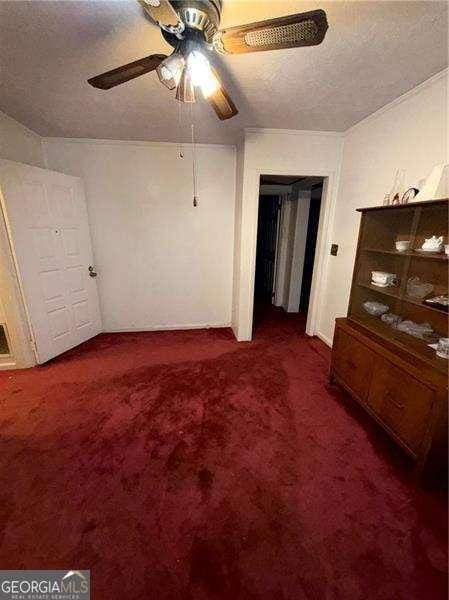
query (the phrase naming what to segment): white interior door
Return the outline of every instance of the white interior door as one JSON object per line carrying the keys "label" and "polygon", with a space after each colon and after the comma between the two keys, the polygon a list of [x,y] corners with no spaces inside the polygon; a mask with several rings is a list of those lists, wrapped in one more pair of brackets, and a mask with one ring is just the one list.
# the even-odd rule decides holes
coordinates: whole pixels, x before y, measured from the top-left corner
{"label": "white interior door", "polygon": [[102,330],[96,279],[90,276],[88,269],[93,263],[88,217],[82,181],[77,178],[35,167],[0,159],[0,184],[2,204],[34,339],[38,363],[42,363],[94,336]]}

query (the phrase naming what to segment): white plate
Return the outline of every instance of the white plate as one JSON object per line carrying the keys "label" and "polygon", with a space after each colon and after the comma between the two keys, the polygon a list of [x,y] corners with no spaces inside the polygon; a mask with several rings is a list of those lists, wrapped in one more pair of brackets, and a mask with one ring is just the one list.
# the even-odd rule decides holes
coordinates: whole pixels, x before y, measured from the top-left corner
{"label": "white plate", "polygon": [[437,254],[441,253],[442,249],[441,248],[437,250],[431,249],[433,250],[429,250],[421,248],[419,249],[415,249],[416,252],[427,253],[432,253]]}
{"label": "white plate", "polygon": [[388,283],[384,284],[378,283],[374,283],[376,282],[371,281],[371,285],[378,287],[384,288],[387,287],[395,287],[394,284]]}

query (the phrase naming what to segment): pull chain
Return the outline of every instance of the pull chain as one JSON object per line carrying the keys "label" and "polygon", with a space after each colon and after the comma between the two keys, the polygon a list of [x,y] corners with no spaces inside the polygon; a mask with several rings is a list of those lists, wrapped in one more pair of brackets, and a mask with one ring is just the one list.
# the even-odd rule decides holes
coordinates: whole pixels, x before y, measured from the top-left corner
{"label": "pull chain", "polygon": [[194,111],[193,102],[190,106],[191,118],[191,133],[192,155],[192,165],[193,187],[193,206],[196,207],[198,206],[197,185],[197,162],[196,157],[195,136],[195,132]]}
{"label": "pull chain", "polygon": [[179,101],[177,102],[178,106],[177,110],[178,122],[178,141],[179,139],[178,148],[178,158],[184,158],[184,155],[182,139],[182,102]]}

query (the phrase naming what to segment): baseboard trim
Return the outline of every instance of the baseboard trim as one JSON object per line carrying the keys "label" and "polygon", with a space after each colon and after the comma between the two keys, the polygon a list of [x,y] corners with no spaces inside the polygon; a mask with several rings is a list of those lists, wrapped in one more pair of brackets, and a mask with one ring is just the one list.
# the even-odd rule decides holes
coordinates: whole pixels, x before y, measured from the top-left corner
{"label": "baseboard trim", "polygon": [[0,370],[10,370],[22,368],[28,368],[26,367],[19,367],[16,362],[12,361],[10,362],[1,362],[0,365]]}
{"label": "baseboard trim", "polygon": [[103,333],[127,333],[167,331],[180,331],[204,329],[227,328],[231,328],[231,323],[217,323],[215,324],[206,323],[202,324],[188,324],[166,325],[158,325],[147,327],[137,327],[115,328],[104,328]]}
{"label": "baseboard trim", "polygon": [[319,332],[317,332],[316,335],[319,339],[325,343],[328,347],[332,348],[332,340],[331,340],[326,336],[323,334]]}

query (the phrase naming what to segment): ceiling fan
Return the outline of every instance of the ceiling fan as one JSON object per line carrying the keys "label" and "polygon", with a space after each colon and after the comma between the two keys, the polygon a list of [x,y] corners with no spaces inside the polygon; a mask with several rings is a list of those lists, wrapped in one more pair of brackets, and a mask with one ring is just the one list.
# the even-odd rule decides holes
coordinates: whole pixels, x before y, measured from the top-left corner
{"label": "ceiling fan", "polygon": [[154,54],[89,79],[88,83],[97,88],[108,89],[155,70],[161,83],[170,89],[176,89],[176,98],[182,102],[195,102],[196,88],[200,88],[204,97],[214,109],[219,119],[224,120],[235,116],[238,111],[223,84],[217,72],[210,63],[207,54],[213,51],[223,54],[236,54],[317,45],[323,42],[328,26],[324,10],[315,10],[219,30],[223,0],[139,0],[149,17],[160,27],[163,37],[174,49],[172,55]]}

